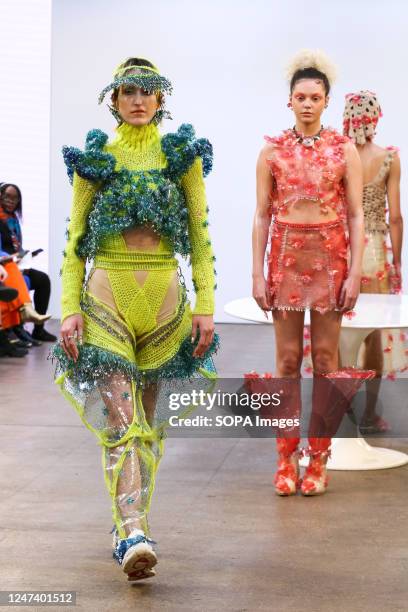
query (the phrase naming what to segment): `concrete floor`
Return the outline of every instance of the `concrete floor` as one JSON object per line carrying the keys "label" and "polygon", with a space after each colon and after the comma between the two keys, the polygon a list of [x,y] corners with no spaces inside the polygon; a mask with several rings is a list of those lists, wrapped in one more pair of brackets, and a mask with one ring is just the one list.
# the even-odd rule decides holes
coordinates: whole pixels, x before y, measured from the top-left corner
{"label": "concrete floor", "polygon": [[[159,562],[156,579],[130,585],[111,557],[110,504],[103,482],[99,447],[52,383],[52,365],[45,359],[49,346],[32,349],[27,359],[0,359],[0,492],[0,590],[76,590],[78,609],[89,611],[219,611],[330,612],[407,611],[407,575],[408,467],[372,472],[331,472],[329,492],[321,498],[278,498],[274,493],[272,483],[275,455],[273,441],[265,439],[168,439],[166,453],[160,469],[151,518],[153,536],[159,543]],[[265,326],[219,325],[223,345],[216,362],[223,377],[233,377],[253,368],[262,371],[273,368],[273,336]],[[408,440],[387,440],[387,446],[408,451]]]}

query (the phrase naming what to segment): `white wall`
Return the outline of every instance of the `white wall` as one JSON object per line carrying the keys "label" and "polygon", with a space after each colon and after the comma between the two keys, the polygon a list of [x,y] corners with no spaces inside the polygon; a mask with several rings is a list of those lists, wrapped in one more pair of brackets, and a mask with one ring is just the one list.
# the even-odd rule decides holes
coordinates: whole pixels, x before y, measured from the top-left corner
{"label": "white wall", "polygon": [[0,0],[0,22],[1,26],[0,41],[0,81],[2,85],[0,100],[0,182],[16,183],[22,191],[24,223],[23,228],[23,246],[28,249],[44,248],[44,253],[35,258],[35,267],[47,271],[49,255],[49,231],[48,222],[49,200],[49,138],[50,116],[50,63],[51,41],[51,0]]}
{"label": "white wall", "polygon": [[[174,94],[168,103],[175,120],[164,125],[165,131],[173,130],[182,122],[192,122],[199,136],[206,136],[212,141],[215,151],[214,171],[207,180],[212,238],[217,258],[218,284],[216,321],[233,320],[223,313],[223,304],[232,299],[251,294],[251,257],[250,236],[255,197],[255,163],[265,133],[273,134],[293,124],[291,112],[287,108],[287,87],[283,74],[287,59],[301,47],[321,47],[339,66],[340,77],[332,92],[332,101],[324,117],[324,124],[341,128],[344,94],[355,89],[370,89],[377,92],[385,114],[378,128],[378,144],[400,146],[403,168],[408,161],[405,144],[408,140],[406,113],[407,87],[405,75],[407,4],[402,0],[385,3],[373,0],[327,2],[323,0],[279,2],[268,0],[199,0],[189,3],[179,0],[152,0],[148,3],[123,0],[118,4],[105,0],[54,0],[53,9],[51,149],[50,266],[54,284],[53,312],[58,310],[59,286],[58,271],[64,246],[64,219],[69,215],[70,191],[60,152],[62,144],[82,146],[87,130],[95,126],[112,133],[114,121],[105,107],[97,107],[97,94],[109,81],[114,67],[129,55],[151,58],[174,83]],[[408,258],[405,244],[404,286],[408,284]],[[404,199],[407,186],[405,175],[402,186],[403,210],[407,211]]]}

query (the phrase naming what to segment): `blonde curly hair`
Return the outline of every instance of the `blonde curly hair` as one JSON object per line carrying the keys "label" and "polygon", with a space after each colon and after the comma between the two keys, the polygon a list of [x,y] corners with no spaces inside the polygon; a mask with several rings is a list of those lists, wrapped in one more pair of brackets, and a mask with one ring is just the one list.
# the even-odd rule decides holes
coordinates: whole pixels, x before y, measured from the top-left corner
{"label": "blonde curly hair", "polygon": [[336,67],[324,52],[318,49],[302,49],[290,61],[286,68],[286,77],[290,84],[290,89],[292,90],[296,82],[303,78],[320,78],[324,83],[327,95],[332,85],[336,81],[337,71]]}

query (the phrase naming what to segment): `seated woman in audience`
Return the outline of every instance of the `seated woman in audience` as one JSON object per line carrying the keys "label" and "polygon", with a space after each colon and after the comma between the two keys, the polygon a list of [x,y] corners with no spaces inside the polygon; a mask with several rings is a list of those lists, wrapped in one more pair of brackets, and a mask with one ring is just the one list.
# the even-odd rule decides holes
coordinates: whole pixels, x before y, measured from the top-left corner
{"label": "seated woman in audience", "polygon": [[0,309],[3,316],[3,328],[7,330],[6,335],[10,338],[12,332],[25,343],[23,346],[28,347],[41,344],[41,342],[32,338],[29,334],[25,332],[23,325],[26,322],[31,322],[37,325],[42,325],[51,315],[41,315],[33,308],[29,292],[24,278],[20,270],[15,262],[11,260],[4,260],[5,257],[10,257],[8,253],[2,250],[2,243],[0,234],[0,256],[2,263],[2,267],[5,273],[2,282],[5,287],[12,288],[17,291],[17,296],[7,303],[4,301],[0,303]]}
{"label": "seated woman in audience", "polygon": [[14,300],[18,297],[18,292],[16,289],[9,287],[4,284],[8,276],[8,273],[5,267],[0,264],[0,356],[22,357],[28,353],[27,349],[16,346],[10,342],[7,334],[8,328],[7,318],[5,321],[3,316],[2,318],[3,305],[5,306]]}
{"label": "seated woman in audience", "polygon": [[[1,232],[3,249],[9,253],[19,253],[22,249],[22,235],[20,222],[22,215],[22,197],[20,189],[15,184],[0,183],[0,220],[4,223]],[[51,287],[49,278],[47,274],[41,271],[30,268],[23,271],[28,280],[29,289],[34,290],[34,303],[36,311],[42,315],[46,314],[49,302]],[[41,322],[36,322],[33,329],[32,336],[35,340],[55,342],[57,338],[44,329],[44,320]]]}

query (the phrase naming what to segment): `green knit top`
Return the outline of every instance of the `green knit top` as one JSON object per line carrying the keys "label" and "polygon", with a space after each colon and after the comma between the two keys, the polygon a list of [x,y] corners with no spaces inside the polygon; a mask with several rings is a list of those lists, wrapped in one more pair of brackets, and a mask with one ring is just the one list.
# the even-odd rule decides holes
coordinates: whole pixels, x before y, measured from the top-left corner
{"label": "green knit top", "polygon": [[138,127],[124,123],[117,128],[116,138],[110,143],[106,134],[99,130],[92,130],[88,133],[84,151],[71,147],[63,147],[64,158],[73,187],[73,198],[62,268],[62,321],[69,315],[80,313],[80,301],[84,278],[86,260],[93,260],[100,250],[113,250],[116,244],[115,237],[126,229],[146,225],[152,227],[161,238],[158,249],[162,253],[178,253],[190,260],[196,300],[193,314],[213,314],[215,281],[214,258],[209,235],[204,177],[210,171],[212,163],[212,147],[206,139],[196,139],[192,126],[184,123],[176,133],[161,136],[156,125],[151,124]]}

